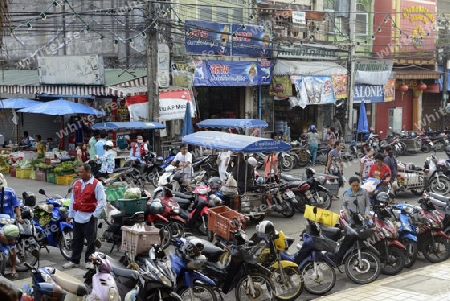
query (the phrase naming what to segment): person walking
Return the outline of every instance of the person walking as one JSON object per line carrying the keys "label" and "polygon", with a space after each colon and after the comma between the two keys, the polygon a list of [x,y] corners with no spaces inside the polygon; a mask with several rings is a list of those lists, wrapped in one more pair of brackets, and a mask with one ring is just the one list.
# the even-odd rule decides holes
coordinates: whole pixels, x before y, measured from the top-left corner
{"label": "person walking", "polygon": [[335,147],[334,146],[336,141],[336,138],[335,131],[334,127],[328,127],[327,130],[327,134],[326,138],[328,149],[330,150]]}
{"label": "person walking", "polygon": [[96,148],[95,146],[99,137],[99,133],[96,131],[94,131],[93,134],[90,139],[88,143],[89,143],[89,157],[92,161],[94,159],[97,154],[96,152]]}
{"label": "person walking", "polygon": [[[25,223],[21,217],[20,204],[17,198],[15,191],[11,188],[7,187],[6,180],[3,174],[0,172],[0,209],[2,214],[6,214],[10,216],[10,218],[15,218],[21,224]],[[19,228],[15,225],[5,225],[0,231],[0,242],[4,244],[9,246],[11,250],[10,255],[12,269],[11,276],[13,279],[18,277],[16,270],[16,250],[15,241],[19,236]]]}
{"label": "person walking", "polygon": [[365,219],[370,219],[370,214],[371,204],[368,192],[361,187],[361,182],[359,177],[353,176],[349,178],[349,183],[350,187],[344,192],[343,197],[343,201],[342,205],[343,215],[351,225],[352,221],[352,217],[351,213],[358,213],[364,216]]}
{"label": "person walking", "polygon": [[90,269],[94,269],[93,263],[89,261],[89,257],[95,250],[95,244],[97,233],[97,223],[98,217],[102,211],[106,203],[106,196],[101,182],[94,178],[91,172],[91,168],[89,164],[85,163],[78,168],[80,179],[74,183],[69,209],[69,214],[67,220],[68,224],[73,221],[72,255],[69,262],[64,264],[63,268],[67,269],[79,266],[83,249],[85,238],[87,242],[87,247],[85,253],[85,268]]}
{"label": "person walking", "polygon": [[328,154],[328,158],[327,163],[325,169],[325,173],[328,173],[334,176],[338,177],[339,187],[343,187],[343,176],[344,170],[343,165],[343,161],[340,153],[343,147],[343,143],[339,141],[336,141],[334,149],[331,150]]}
{"label": "person walking", "polygon": [[374,154],[374,150],[372,147],[368,147],[366,150],[366,155],[363,156],[360,161],[360,175],[362,180],[364,180],[369,177],[369,172],[371,167],[375,162],[375,160],[373,156]]}
{"label": "person walking", "polygon": [[272,152],[267,156],[265,157],[264,161],[265,165],[265,169],[264,173],[265,183],[272,183],[277,182],[278,184],[278,158],[276,154],[276,152]]}
{"label": "person walking", "polygon": [[101,132],[99,136],[101,138],[95,143],[96,156],[100,157],[104,155],[105,153],[104,144],[105,146],[107,134],[106,132]]}
{"label": "person walking", "polygon": [[310,131],[306,134],[307,138],[307,142],[309,146],[309,150],[312,157],[311,161],[311,165],[314,166],[315,166],[318,148],[319,135],[318,134],[315,125],[311,125],[310,127]]}
{"label": "person walking", "polygon": [[220,180],[224,182],[225,180],[226,182],[226,171],[228,166],[230,162],[231,152],[229,151],[221,151],[223,152],[219,152],[218,157],[219,172]]}
{"label": "person walking", "polygon": [[110,174],[112,174],[115,168],[115,164],[113,148],[114,146],[112,140],[107,140],[104,146],[105,150],[105,154],[103,156],[99,157],[99,161],[101,165],[99,172],[96,177],[99,179],[104,178],[108,178]]}
{"label": "person walking", "polygon": [[343,133],[343,129],[341,124],[337,116],[338,115],[334,115],[331,124],[331,128],[332,126],[335,130],[336,137],[342,137]]}

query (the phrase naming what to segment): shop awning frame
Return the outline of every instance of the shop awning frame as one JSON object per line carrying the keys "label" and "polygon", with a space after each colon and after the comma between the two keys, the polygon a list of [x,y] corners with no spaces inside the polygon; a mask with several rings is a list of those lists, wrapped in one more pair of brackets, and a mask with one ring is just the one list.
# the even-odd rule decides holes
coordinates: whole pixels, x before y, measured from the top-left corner
{"label": "shop awning frame", "polygon": [[392,77],[399,79],[438,79],[440,78],[442,73],[438,71],[434,70],[421,68],[417,67],[408,67],[404,68],[393,68],[393,73]]}
{"label": "shop awning frame", "polygon": [[150,122],[109,122],[97,123],[93,125],[92,129],[97,130],[149,130],[164,129],[165,127],[164,125],[158,122],[152,122],[148,121]]}
{"label": "shop awning frame", "polygon": [[338,74],[347,74],[347,69],[336,63],[327,61],[304,61],[282,60],[278,59],[275,64],[273,74],[276,75],[291,75],[314,76],[330,76]]}
{"label": "shop awning frame", "polygon": [[244,129],[251,128],[259,128],[264,127],[264,128],[268,127],[267,122],[257,119],[207,119],[195,124],[200,128],[240,128]]}

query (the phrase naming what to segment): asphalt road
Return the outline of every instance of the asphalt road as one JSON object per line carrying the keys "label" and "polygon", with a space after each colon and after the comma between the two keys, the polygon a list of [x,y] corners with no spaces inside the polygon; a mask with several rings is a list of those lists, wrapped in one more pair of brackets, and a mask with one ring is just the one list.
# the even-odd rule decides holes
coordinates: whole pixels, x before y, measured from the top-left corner
{"label": "asphalt road", "polygon": [[[24,191],[29,191],[36,194],[38,202],[45,201],[45,197],[38,194],[38,190],[43,187],[49,195],[57,194],[64,196],[67,192],[69,186],[60,186],[45,182],[12,178],[7,175],[8,185],[14,189],[19,196]],[[305,220],[301,214],[297,213],[293,218],[285,218],[278,214],[272,214],[266,217],[266,220],[270,220],[274,223],[277,230],[282,230],[287,235],[296,239],[296,241],[291,248],[291,253],[296,251],[296,243],[299,242],[299,236],[305,227]],[[49,247],[49,253],[44,249],[41,250],[41,266],[54,266],[60,269],[65,261],[56,248]],[[357,286],[348,279],[342,269],[342,273],[337,272],[337,280],[336,285],[332,292],[334,292]],[[407,163],[413,163],[419,166],[423,166],[424,159],[431,154],[418,153],[418,154],[399,157],[398,160]],[[357,171],[359,171],[359,162],[346,162],[344,169],[344,175],[347,179]],[[409,192],[403,192],[398,195],[397,200],[400,202],[406,202],[416,204],[418,198],[413,195]],[[15,281],[21,286],[25,283],[31,283],[30,273],[20,273],[20,279]],[[340,209],[341,205],[341,200],[337,200],[332,203],[331,210],[337,213]],[[304,291],[298,300],[311,300],[316,297]],[[80,279],[85,271],[81,269],[73,269],[70,273]],[[419,259],[412,268],[421,267],[429,264],[423,258]],[[304,173],[304,168],[292,170],[289,174],[294,175],[300,175]],[[255,224],[247,224],[247,231],[250,235],[254,233]],[[115,249],[111,255],[114,258],[119,259],[122,253]],[[109,252],[110,248],[109,244],[103,244],[100,250],[104,252]],[[320,165],[316,165],[315,169],[317,173],[323,172],[324,166]],[[234,300],[234,294],[229,293],[224,300]],[[440,158],[446,158],[445,153],[441,152],[436,154]],[[339,195],[341,196],[345,188],[341,188]],[[380,275],[382,278],[387,276]]]}

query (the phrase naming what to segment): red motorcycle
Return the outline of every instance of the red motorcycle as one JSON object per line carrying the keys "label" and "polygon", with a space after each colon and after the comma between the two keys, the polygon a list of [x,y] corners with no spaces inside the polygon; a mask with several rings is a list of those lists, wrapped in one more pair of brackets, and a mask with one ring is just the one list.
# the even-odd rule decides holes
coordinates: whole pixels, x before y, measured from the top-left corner
{"label": "red motorcycle", "polygon": [[195,196],[195,200],[193,205],[193,209],[190,213],[189,218],[187,224],[189,228],[196,228],[203,235],[208,235],[208,209],[222,204],[222,200],[216,195],[211,193],[211,187],[208,185],[202,185],[195,188],[192,192]]}

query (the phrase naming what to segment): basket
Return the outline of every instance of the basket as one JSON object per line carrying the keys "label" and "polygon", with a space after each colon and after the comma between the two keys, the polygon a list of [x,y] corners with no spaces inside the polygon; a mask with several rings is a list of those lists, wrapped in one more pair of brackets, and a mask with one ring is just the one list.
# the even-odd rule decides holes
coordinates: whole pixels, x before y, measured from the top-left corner
{"label": "basket", "polygon": [[232,233],[230,233],[230,230],[237,230],[239,225],[234,222],[233,219],[236,218],[241,222],[241,229],[245,230],[247,220],[246,216],[241,214],[234,210],[233,210],[226,206],[218,206],[208,210],[208,230],[212,231],[217,235],[229,241],[233,240]]}
{"label": "basket", "polygon": [[59,185],[66,185],[66,186],[71,184],[73,180],[76,175],[77,174],[70,174],[66,175],[56,175],[56,184]]}
{"label": "basket", "polygon": [[50,183],[56,184],[56,175],[53,173],[47,173],[46,176],[46,181]]}
{"label": "basket", "polygon": [[17,172],[16,174],[16,168],[13,166],[11,166],[9,172],[10,172],[10,176],[12,177],[16,177]]}
{"label": "basket", "polygon": [[121,226],[122,234],[122,239],[121,250],[130,254],[133,259],[136,255],[148,252],[151,248],[152,244],[156,244],[160,243],[159,229],[153,226]]}
{"label": "basket", "polygon": [[321,208],[317,208],[317,214],[314,214],[313,210],[314,206],[312,206],[306,205],[305,211],[304,213],[304,217],[312,221],[318,222],[323,225],[328,226],[335,226],[339,218],[339,215],[331,211],[322,209]]}
{"label": "basket", "polygon": [[138,199],[119,199],[117,200],[119,208],[120,211],[124,214],[134,214],[135,212],[144,211],[145,213],[147,206],[147,197],[142,197]]}
{"label": "basket", "polygon": [[41,171],[36,171],[35,174],[35,180],[38,181],[44,181],[46,180],[46,176],[45,172]]}
{"label": "basket", "polygon": [[30,178],[32,169],[31,168],[27,168],[25,169],[17,169],[16,172],[16,177],[22,179],[28,179]]}
{"label": "basket", "polygon": [[127,188],[126,186],[108,185],[109,186],[105,186],[105,192],[107,201],[112,202],[119,200],[117,199],[122,199],[124,195]]}
{"label": "basket", "polygon": [[338,243],[326,237],[311,236],[312,240],[313,240],[315,249],[321,251],[332,252],[334,253],[338,245]]}

